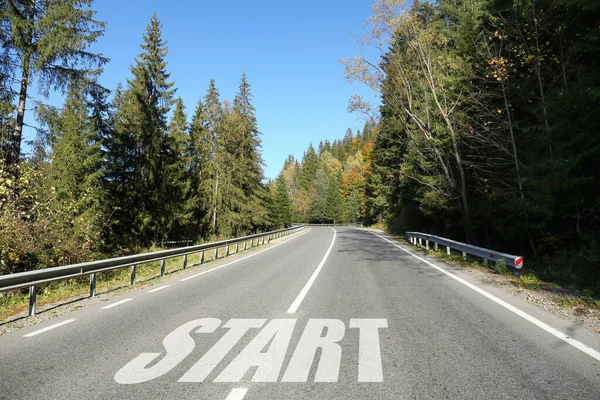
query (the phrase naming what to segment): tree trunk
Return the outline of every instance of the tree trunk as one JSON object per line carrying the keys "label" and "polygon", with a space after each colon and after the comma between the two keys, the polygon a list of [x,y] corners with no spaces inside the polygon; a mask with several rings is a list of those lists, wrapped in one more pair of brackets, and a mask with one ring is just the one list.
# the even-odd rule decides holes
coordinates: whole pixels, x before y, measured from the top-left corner
{"label": "tree trunk", "polygon": [[217,208],[217,198],[218,192],[219,178],[219,174],[217,170],[217,172],[215,182],[215,186],[213,194],[213,210],[212,223],[212,227],[213,233],[216,233],[216,228]]}
{"label": "tree trunk", "polygon": [[[30,26],[26,34],[26,45],[27,47],[23,55],[21,66],[22,75],[20,83],[19,101],[18,105],[17,114],[11,146],[7,161],[9,166],[16,165],[20,159],[21,145],[24,122],[24,116],[25,112],[30,73],[31,55],[31,48],[33,45],[33,26]],[[28,18],[28,22],[33,25],[35,6],[35,1],[32,1],[30,7]]]}

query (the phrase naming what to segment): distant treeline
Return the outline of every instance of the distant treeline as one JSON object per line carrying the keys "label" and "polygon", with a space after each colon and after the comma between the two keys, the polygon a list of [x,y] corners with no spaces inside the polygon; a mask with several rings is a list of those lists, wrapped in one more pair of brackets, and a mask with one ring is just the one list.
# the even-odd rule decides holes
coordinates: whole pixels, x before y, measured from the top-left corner
{"label": "distant treeline", "polygon": [[[265,184],[260,138],[250,86],[244,73],[233,102],[222,101],[213,80],[194,108],[190,118],[169,74],[166,61],[167,47],[161,33],[161,24],[156,15],[151,18],[138,55],[130,68],[130,77],[111,93],[98,83],[105,57],[87,52],[88,45],[103,34],[104,24],[93,20],[94,12],[87,8],[92,1],[52,1],[42,2],[16,1],[0,5],[2,50],[0,70],[0,274],[71,263],[133,251],[169,240],[204,240],[236,236],[291,225],[291,204],[282,181]],[[32,153],[26,157],[21,150],[24,117],[32,108],[40,125],[36,139],[31,143]],[[49,106],[31,96],[31,83],[34,79],[46,96],[51,89],[64,89],[66,97],[63,107]]]}

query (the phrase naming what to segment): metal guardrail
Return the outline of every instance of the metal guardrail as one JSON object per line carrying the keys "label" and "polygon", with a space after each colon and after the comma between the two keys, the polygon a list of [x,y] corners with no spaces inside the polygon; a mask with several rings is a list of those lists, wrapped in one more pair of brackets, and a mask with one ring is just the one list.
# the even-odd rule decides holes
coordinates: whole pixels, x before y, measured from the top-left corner
{"label": "metal guardrail", "polygon": [[466,254],[470,254],[484,259],[484,264],[487,264],[488,260],[495,261],[502,261],[513,268],[515,276],[520,276],[520,271],[523,267],[523,257],[504,253],[459,242],[449,239],[433,235],[416,232],[406,232],[406,236],[408,237],[411,244],[423,247],[423,241],[425,241],[425,247],[429,250],[429,242],[433,242],[436,252],[438,249],[438,245],[446,246],[447,254],[450,255],[452,249],[462,252],[463,257],[466,258]]}
{"label": "metal guardrail", "polygon": [[[165,261],[170,258],[183,256],[183,269],[187,269],[187,256],[196,253],[201,253],[200,264],[204,263],[206,250],[214,250],[213,261],[219,258],[219,248],[226,247],[225,257],[230,256],[230,247],[235,245],[235,253],[246,250],[249,241],[250,248],[269,242],[274,239],[294,233],[304,229],[304,224],[284,229],[215,242],[180,248],[95,261],[5,275],[0,275],[0,292],[29,287],[29,316],[35,315],[36,303],[36,286],[54,281],[70,279],[90,275],[90,297],[95,296],[96,288],[96,273],[127,267],[131,267],[131,285],[135,284],[136,278],[136,265],[157,261],[161,261],[161,276],[165,275]],[[243,244],[242,250],[239,245]]]}

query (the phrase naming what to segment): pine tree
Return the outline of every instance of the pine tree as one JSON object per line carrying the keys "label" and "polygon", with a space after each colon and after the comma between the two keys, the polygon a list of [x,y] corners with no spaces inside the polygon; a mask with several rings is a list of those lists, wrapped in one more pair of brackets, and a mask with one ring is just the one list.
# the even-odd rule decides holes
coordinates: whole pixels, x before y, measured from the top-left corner
{"label": "pine tree", "polygon": [[185,207],[191,214],[191,220],[188,226],[188,230],[191,236],[198,239],[208,236],[208,223],[205,217],[209,212],[209,191],[206,184],[206,179],[208,175],[208,165],[209,143],[207,143],[206,129],[204,119],[205,115],[203,103],[199,100],[194,111],[190,128],[190,144],[189,148],[190,158],[190,166],[189,170],[190,188]]}
{"label": "pine tree", "polygon": [[34,1],[30,0],[14,0],[0,5],[0,36],[4,53],[9,54],[10,64],[18,67],[5,71],[11,73],[11,80],[18,82],[19,87],[17,113],[12,134],[8,140],[8,153],[5,158],[8,166],[18,162],[20,158],[21,144],[27,100],[30,96],[29,89],[32,82],[36,81],[42,94],[47,97],[51,89],[63,89],[73,84],[77,80],[85,80],[91,75],[97,74],[102,65],[109,60],[99,54],[90,53],[88,49],[104,32],[105,23],[94,19],[96,11],[90,9],[93,0]]}
{"label": "pine tree", "polygon": [[57,212],[56,224],[63,223],[62,228],[71,233],[71,240],[87,248],[100,248],[102,242],[100,237],[103,219],[102,210],[105,197],[102,181],[104,169],[104,153],[101,147],[102,138],[106,131],[106,116],[102,111],[105,107],[105,93],[94,89],[91,100],[86,99],[86,91],[90,88],[83,88],[74,84],[69,90],[64,107],[52,129],[53,137],[47,184],[53,188],[56,195],[55,211]]}
{"label": "pine tree", "polygon": [[171,150],[165,169],[167,177],[165,191],[166,189],[170,196],[168,215],[172,218],[167,221],[168,225],[168,229],[171,237],[180,238],[186,238],[190,235],[189,226],[192,222],[193,211],[188,206],[188,200],[191,194],[191,183],[190,174],[192,161],[190,151],[191,142],[185,109],[182,99],[180,97],[175,100],[175,106],[173,114],[168,126],[168,137],[167,148]]}
{"label": "pine tree", "polygon": [[309,218],[310,222],[317,223],[326,223],[331,222],[331,216],[328,207],[328,192],[330,187],[329,182],[329,178],[323,169],[319,169],[316,174],[316,178],[314,184],[315,194],[310,203]]}
{"label": "pine tree", "polygon": [[293,214],[292,204],[289,195],[286,180],[284,176],[280,175],[276,180],[274,184],[274,189],[272,189],[273,207],[272,216],[272,220],[276,228],[280,229],[291,226]]}
{"label": "pine tree", "polygon": [[220,134],[223,124],[223,109],[219,98],[220,96],[219,92],[215,85],[214,79],[211,79],[210,83],[203,101],[203,114],[202,119],[204,127],[200,133],[202,135],[196,139],[199,144],[198,150],[201,158],[204,162],[203,172],[200,189],[202,201],[205,206],[202,221],[206,228],[205,229],[208,235],[213,236],[218,235],[218,231],[217,220],[219,217],[218,213],[221,208],[222,200],[222,193],[220,192],[219,181],[222,177],[223,142]]}
{"label": "pine tree", "polygon": [[301,186],[305,191],[309,191],[315,181],[318,167],[318,158],[315,150],[311,143],[308,149],[304,154],[302,162],[302,169],[299,181]]}
{"label": "pine tree", "polygon": [[167,116],[173,101],[174,83],[169,81],[165,59],[167,52],[166,42],[161,39],[161,24],[155,13],[147,27],[142,50],[131,69],[133,78],[127,81],[127,89],[120,97],[115,119],[115,130],[111,139],[116,162],[111,165],[117,169],[111,172],[123,176],[119,179],[114,180],[116,193],[115,203],[120,209],[119,218],[135,237],[136,242],[148,244],[168,235],[172,199],[168,190],[169,177],[166,172],[174,150],[168,137]]}
{"label": "pine tree", "polygon": [[245,199],[242,205],[242,222],[241,231],[253,230],[264,225],[265,215],[264,201],[267,194],[262,183],[263,177],[260,134],[255,114],[255,109],[252,103],[251,87],[244,72],[241,79],[238,92],[234,99],[233,111],[239,123],[236,128],[239,132],[236,137],[237,141],[237,161],[239,166],[237,178],[233,184],[242,188]]}

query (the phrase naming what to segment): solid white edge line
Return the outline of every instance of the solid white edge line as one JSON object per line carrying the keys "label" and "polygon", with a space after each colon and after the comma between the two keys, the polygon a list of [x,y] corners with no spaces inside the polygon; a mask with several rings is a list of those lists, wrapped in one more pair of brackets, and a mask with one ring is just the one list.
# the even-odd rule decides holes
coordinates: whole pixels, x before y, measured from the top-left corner
{"label": "solid white edge line", "polygon": [[576,340],[571,338],[567,335],[553,327],[543,322],[523,311],[491,294],[471,283],[436,265],[420,257],[390,240],[374,232],[370,232],[395,246],[419,260],[445,274],[496,303],[519,316],[535,325],[561,340],[567,343],[597,360],[600,361],[600,352]]}
{"label": "solid white edge line", "polygon": [[147,291],[150,293],[153,293],[161,290],[164,289],[168,288],[171,285],[165,285],[160,287],[159,287],[155,289]]}
{"label": "solid white edge line", "polygon": [[248,388],[234,388],[229,394],[226,399],[227,400],[242,400],[245,396],[248,390]]}
{"label": "solid white edge line", "polygon": [[104,309],[109,309],[116,306],[123,304],[132,300],[134,299],[132,298],[128,298],[111,304],[101,308],[101,309],[106,310]]}
{"label": "solid white edge line", "polygon": [[223,265],[195,274],[182,279],[179,281],[183,282],[197,277],[217,270],[247,259],[272,249],[280,245],[288,242],[309,232],[311,228],[307,229],[309,230],[305,230],[301,233],[292,237],[291,238],[280,243],[274,245],[265,249],[252,254]]}
{"label": "solid white edge line", "polygon": [[336,236],[336,232],[334,228],[332,228],[334,235],[330,245],[326,253],[318,266],[306,284],[287,311],[288,314],[292,314],[296,312],[305,297],[316,279],[319,273],[323,267],[332,249],[335,242]]}
{"label": "solid white edge line", "polygon": [[31,337],[45,332],[70,323],[76,320],[76,319],[72,318],[74,319],[69,319],[55,324],[50,326],[33,332],[28,334],[23,335],[23,337]]}

